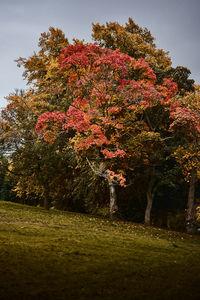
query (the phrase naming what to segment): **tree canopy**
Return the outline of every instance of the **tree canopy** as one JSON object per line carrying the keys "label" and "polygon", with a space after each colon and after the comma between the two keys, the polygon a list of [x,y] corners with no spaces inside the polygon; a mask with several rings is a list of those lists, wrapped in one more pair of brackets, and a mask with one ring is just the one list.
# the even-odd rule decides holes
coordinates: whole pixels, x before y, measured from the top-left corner
{"label": "tree canopy", "polygon": [[[140,215],[139,219],[149,225],[152,220],[152,210],[158,214],[160,206],[165,211],[176,211],[187,208],[186,222],[193,225],[186,227],[189,233],[195,226],[195,212],[198,190],[194,188],[199,179],[199,134],[200,128],[199,105],[199,86],[193,86],[193,80],[189,79],[190,71],[184,67],[173,67],[168,53],[156,47],[155,40],[148,29],[140,27],[130,18],[124,26],[116,22],[106,23],[106,25],[94,24],[92,36],[96,43],[88,43],[74,39],[74,43],[70,44],[62,31],[51,27],[47,33],[42,33],[38,43],[39,51],[28,58],[19,58],[16,63],[25,69],[23,75],[30,87],[27,91],[11,93],[7,98],[9,104],[1,113],[0,127],[1,133],[1,170],[11,184],[17,196],[22,199],[33,199],[34,203],[43,203],[47,209],[51,205],[72,210],[89,211],[109,206],[110,216],[130,216],[131,220],[137,220],[135,211]],[[186,192],[183,200],[182,190]]]}

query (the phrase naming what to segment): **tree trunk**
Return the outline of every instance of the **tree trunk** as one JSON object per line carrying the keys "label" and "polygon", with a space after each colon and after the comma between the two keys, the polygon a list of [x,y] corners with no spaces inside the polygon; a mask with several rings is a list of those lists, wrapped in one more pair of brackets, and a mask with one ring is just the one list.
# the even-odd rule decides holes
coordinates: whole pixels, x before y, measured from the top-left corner
{"label": "tree trunk", "polygon": [[189,234],[194,234],[195,232],[196,219],[195,194],[195,193],[196,173],[194,169],[192,172],[190,181],[189,186],[188,198],[186,214],[186,232]]}
{"label": "tree trunk", "polygon": [[109,182],[110,198],[110,218],[112,219],[116,219],[117,217],[118,208],[117,203],[117,199],[116,195],[115,186],[112,182]]}
{"label": "tree trunk", "polygon": [[43,206],[44,204],[44,209],[48,210],[49,208],[49,203],[50,205],[49,200],[49,192],[48,187],[45,187],[44,194],[44,199]]}
{"label": "tree trunk", "polygon": [[147,204],[145,212],[145,218],[144,223],[149,226],[151,223],[151,212],[153,201],[155,194],[156,191],[159,185],[159,184],[154,185],[155,181],[154,173],[155,171],[154,169],[150,179],[148,186],[147,195],[146,193],[147,199]]}
{"label": "tree trunk", "polygon": [[148,227],[151,223],[150,216],[151,218],[151,212],[153,200],[153,196],[150,190],[148,188],[147,195],[147,204],[145,212],[145,225],[148,225]]}

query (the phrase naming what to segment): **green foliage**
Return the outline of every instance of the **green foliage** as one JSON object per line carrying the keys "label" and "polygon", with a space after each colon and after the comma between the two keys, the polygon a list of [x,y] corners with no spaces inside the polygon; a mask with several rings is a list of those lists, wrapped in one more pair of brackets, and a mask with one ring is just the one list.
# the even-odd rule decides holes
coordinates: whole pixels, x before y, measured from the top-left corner
{"label": "green foliage", "polygon": [[0,199],[4,201],[16,201],[17,199],[16,195],[13,191],[12,193],[12,186],[9,181],[5,176],[1,181],[0,188]]}
{"label": "green foliage", "polygon": [[181,66],[179,66],[175,68],[172,68],[167,72],[166,77],[172,77],[176,83],[177,83],[180,95],[185,95],[186,92],[193,92],[195,91],[194,84],[194,80],[189,78],[191,73],[189,69],[185,67]]}

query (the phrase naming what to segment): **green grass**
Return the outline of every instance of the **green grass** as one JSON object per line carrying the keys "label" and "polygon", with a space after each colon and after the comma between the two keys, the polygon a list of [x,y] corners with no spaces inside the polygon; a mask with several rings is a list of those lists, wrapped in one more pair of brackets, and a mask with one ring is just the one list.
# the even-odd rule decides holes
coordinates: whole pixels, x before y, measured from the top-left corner
{"label": "green grass", "polygon": [[48,211],[38,208],[0,201],[0,299],[18,299],[22,300],[37,299],[124,299],[149,299],[200,299],[200,236],[193,237],[185,234],[153,228],[148,228],[137,224],[121,222],[115,222],[89,215],[57,211]]}

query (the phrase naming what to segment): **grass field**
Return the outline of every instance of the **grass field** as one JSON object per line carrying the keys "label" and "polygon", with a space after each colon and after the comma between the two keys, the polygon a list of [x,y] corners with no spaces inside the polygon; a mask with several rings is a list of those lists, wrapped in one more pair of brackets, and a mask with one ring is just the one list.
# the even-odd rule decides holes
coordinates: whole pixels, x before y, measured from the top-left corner
{"label": "grass field", "polygon": [[200,237],[153,228],[147,228],[141,225],[130,223],[112,221],[88,215],[57,211],[46,211],[41,208],[32,207],[0,201],[0,299],[18,299],[22,300],[37,299],[125,299],[178,299],[200,299]]}

